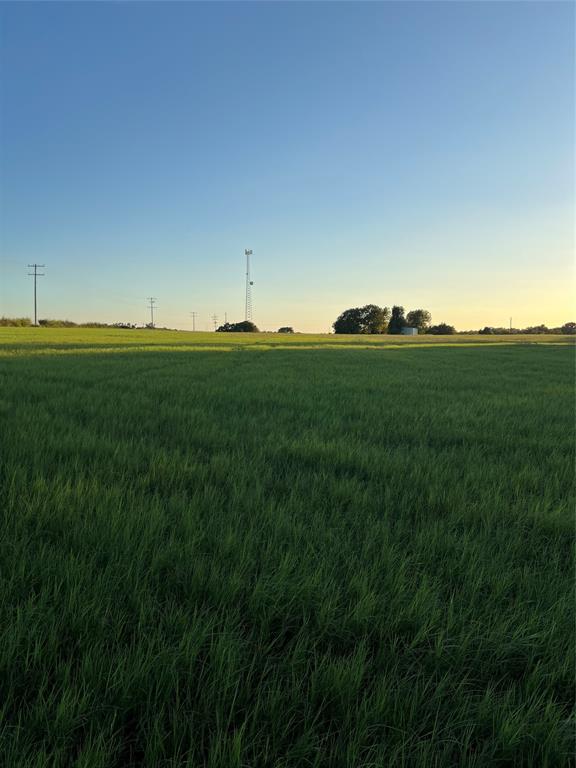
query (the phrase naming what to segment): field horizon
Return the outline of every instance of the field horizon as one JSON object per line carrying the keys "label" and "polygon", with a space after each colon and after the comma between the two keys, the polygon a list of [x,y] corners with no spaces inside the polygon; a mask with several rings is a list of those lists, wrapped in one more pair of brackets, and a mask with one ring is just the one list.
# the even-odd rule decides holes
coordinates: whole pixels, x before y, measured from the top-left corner
{"label": "field horizon", "polygon": [[575,336],[556,334],[530,334],[494,335],[472,334],[407,336],[382,334],[327,334],[303,333],[283,334],[275,332],[240,333],[153,329],[80,328],[49,328],[33,327],[0,327],[0,355],[16,352],[29,354],[34,350],[63,349],[71,352],[82,349],[140,348],[160,351],[164,349],[238,348],[302,349],[308,346],[315,349],[346,348],[402,348],[434,346],[522,345],[576,345]]}

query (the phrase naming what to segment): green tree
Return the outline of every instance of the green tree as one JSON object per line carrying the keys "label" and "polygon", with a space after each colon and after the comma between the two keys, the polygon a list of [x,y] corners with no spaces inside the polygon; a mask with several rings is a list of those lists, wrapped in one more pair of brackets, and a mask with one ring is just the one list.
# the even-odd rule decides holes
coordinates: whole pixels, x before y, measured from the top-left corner
{"label": "green tree", "polygon": [[576,322],[569,322],[564,324],[561,328],[561,332],[564,334],[572,334],[570,335],[576,334]]}
{"label": "green tree", "polygon": [[236,323],[226,323],[217,328],[217,332],[259,332],[259,330],[253,322],[249,321],[244,321]]}
{"label": "green tree", "polygon": [[356,334],[361,333],[361,312],[360,308],[350,308],[341,313],[333,325],[334,332],[338,334]]}
{"label": "green tree", "polygon": [[[456,334],[456,330],[454,326],[449,325],[445,323],[440,323],[440,324],[429,327],[426,332],[433,335],[451,335]],[[481,334],[484,331],[480,331]],[[486,332],[490,332],[492,331],[485,331]]]}
{"label": "green tree", "polygon": [[367,305],[362,308],[363,312],[364,328],[364,333],[373,334],[381,334],[386,333],[390,317],[390,311],[388,307],[382,308],[376,305]]}
{"label": "green tree", "polygon": [[337,319],[333,324],[334,332],[338,334],[381,334],[386,332],[387,327],[390,314],[390,310],[386,307],[382,308],[374,304],[370,304],[362,307],[345,310]]}
{"label": "green tree", "polygon": [[432,317],[429,311],[422,309],[417,309],[409,312],[406,317],[408,326],[418,329],[420,333],[425,333],[427,328],[430,326]]}
{"label": "green tree", "polygon": [[405,312],[404,307],[396,305],[392,307],[391,317],[388,326],[388,334],[400,334],[402,330],[407,324],[404,312]]}

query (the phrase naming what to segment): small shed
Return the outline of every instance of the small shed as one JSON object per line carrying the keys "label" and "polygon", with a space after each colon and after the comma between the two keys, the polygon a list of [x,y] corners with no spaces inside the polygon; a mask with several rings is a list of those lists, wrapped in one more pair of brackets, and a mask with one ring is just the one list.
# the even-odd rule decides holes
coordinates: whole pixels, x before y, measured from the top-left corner
{"label": "small shed", "polygon": [[418,328],[413,327],[409,327],[405,326],[407,327],[403,327],[401,331],[402,335],[413,336],[418,335]]}

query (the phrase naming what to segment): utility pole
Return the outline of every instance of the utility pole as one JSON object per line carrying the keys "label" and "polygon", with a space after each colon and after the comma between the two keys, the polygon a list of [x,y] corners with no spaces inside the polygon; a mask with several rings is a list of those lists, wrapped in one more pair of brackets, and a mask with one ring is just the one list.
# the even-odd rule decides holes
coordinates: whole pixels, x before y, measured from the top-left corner
{"label": "utility pole", "polygon": [[218,317],[215,313],[213,316],[212,314],[212,318],[214,326],[214,331],[216,331],[218,323]]}
{"label": "utility pole", "polygon": [[510,316],[510,333],[512,330],[512,319]]}
{"label": "utility pole", "polygon": [[197,312],[193,311],[194,312],[190,312],[191,318],[192,316],[193,330],[195,333],[196,329],[196,320]]}
{"label": "utility pole", "polygon": [[225,323],[226,325],[228,321],[227,320],[227,312],[225,312]]}
{"label": "utility pole", "polygon": [[45,268],[45,265],[35,264],[28,264],[28,268],[35,270],[27,274],[34,277],[34,326],[38,326],[37,317],[37,277],[44,276],[44,273],[39,273],[37,269]]}
{"label": "utility pole", "polygon": [[245,249],[246,263],[246,283],[245,306],[245,320],[247,321],[252,319],[252,304],[251,287],[253,283],[250,278],[250,257],[253,252],[249,249]]}
{"label": "utility pole", "polygon": [[154,322],[154,307],[157,300],[155,297],[149,297],[148,299],[150,312],[151,316],[151,320],[150,327],[153,328],[155,327]]}

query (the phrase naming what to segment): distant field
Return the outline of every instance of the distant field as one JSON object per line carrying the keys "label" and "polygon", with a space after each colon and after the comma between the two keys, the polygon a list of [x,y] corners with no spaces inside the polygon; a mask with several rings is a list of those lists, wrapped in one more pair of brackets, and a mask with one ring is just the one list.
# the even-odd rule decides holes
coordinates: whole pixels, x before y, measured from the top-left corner
{"label": "distant field", "polygon": [[568,336],[357,337],[62,329],[0,329],[0,692],[0,765],[16,768],[179,768],[389,768],[573,766],[574,349]]}
{"label": "distant field", "polygon": [[509,336],[477,335],[464,335],[442,336],[422,335],[414,337],[382,335],[292,334],[264,333],[226,333],[149,330],[94,329],[70,328],[0,328],[0,355],[17,352],[29,354],[34,350],[43,353],[56,349],[67,351],[90,350],[115,350],[131,347],[161,351],[168,349],[219,347],[230,348],[244,347],[265,348],[304,348],[365,347],[376,348],[432,345],[525,344],[574,344],[574,337],[553,334],[545,335],[513,335]]}

